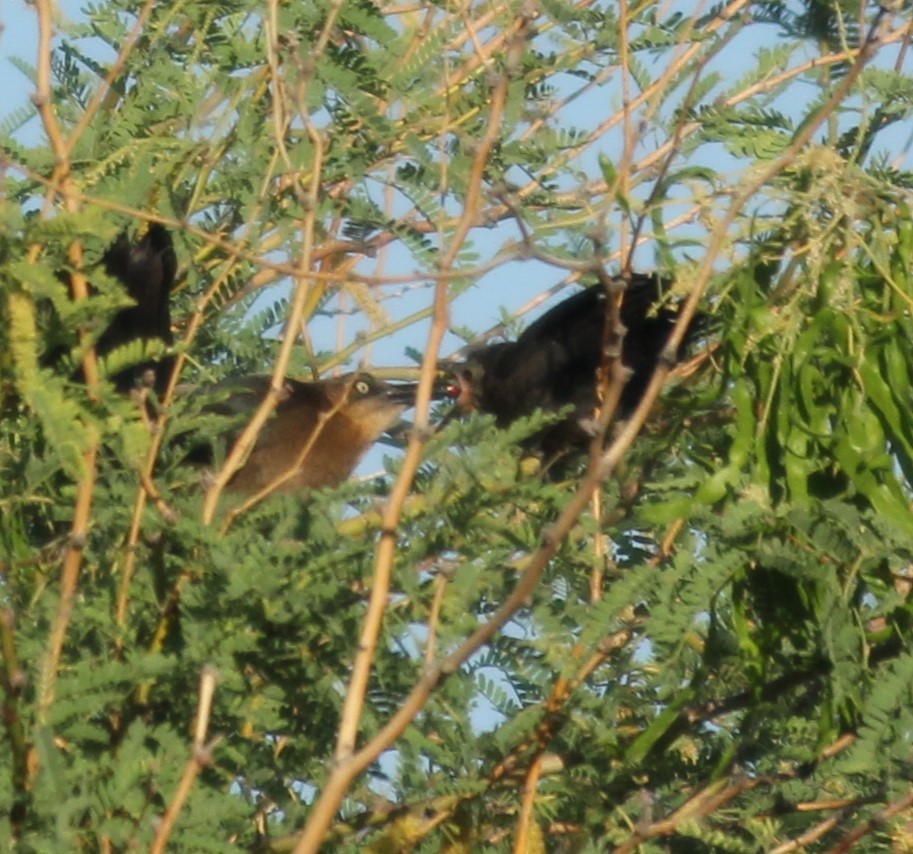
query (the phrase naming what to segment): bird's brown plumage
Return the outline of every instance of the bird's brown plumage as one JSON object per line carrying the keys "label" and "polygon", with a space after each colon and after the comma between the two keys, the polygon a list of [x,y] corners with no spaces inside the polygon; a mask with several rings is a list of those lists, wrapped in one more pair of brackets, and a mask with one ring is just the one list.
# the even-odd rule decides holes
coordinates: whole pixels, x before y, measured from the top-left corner
{"label": "bird's brown plumage", "polygon": [[[367,373],[359,372],[335,378],[310,382],[286,380],[274,412],[262,429],[251,452],[228,486],[231,491],[244,494],[255,494],[269,487],[287,493],[337,485],[346,479],[374,442],[397,422],[400,416],[414,401],[415,387],[411,385],[393,385],[382,382]],[[219,384],[210,391],[226,396],[211,409],[225,415],[248,415],[254,412],[269,388],[270,378],[266,376],[249,376]]]}

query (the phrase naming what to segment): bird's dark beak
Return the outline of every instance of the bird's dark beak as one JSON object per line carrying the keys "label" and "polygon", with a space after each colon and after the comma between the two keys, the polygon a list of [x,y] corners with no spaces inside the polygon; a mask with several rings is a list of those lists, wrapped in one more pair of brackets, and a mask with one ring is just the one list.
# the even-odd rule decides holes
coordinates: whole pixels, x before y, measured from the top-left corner
{"label": "bird's dark beak", "polygon": [[418,383],[401,383],[395,385],[389,384],[384,392],[384,399],[394,404],[398,404],[411,407],[415,402],[416,395],[418,387]]}
{"label": "bird's dark beak", "polygon": [[[386,399],[392,402],[412,406],[415,402],[418,387],[418,383],[398,383],[389,385],[384,395]],[[438,400],[454,397],[452,390],[454,383],[453,375],[437,378],[432,389],[432,400]]]}

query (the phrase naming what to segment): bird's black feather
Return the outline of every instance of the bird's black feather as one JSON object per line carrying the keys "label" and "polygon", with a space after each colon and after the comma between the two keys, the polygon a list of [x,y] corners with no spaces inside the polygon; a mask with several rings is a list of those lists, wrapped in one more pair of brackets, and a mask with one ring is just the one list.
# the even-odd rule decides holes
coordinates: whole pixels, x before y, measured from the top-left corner
{"label": "bird's black feather", "polygon": [[[607,360],[605,345],[609,301],[605,288],[597,286],[580,291],[552,308],[528,327],[515,342],[497,342],[473,353],[456,373],[461,386],[460,399],[464,409],[476,408],[494,415],[500,427],[539,410],[556,413],[567,406],[574,407],[570,417],[532,437],[529,446],[547,458],[586,446],[591,436],[586,426],[597,408],[597,371]],[[642,397],[674,327],[678,312],[661,301],[670,284],[656,276],[635,274],[624,281],[625,289],[619,315],[624,333],[620,358],[630,373],[621,395],[618,414],[623,417],[631,413]],[[699,324],[692,322],[684,341],[692,337]]]}
{"label": "bird's black feather", "polygon": [[[106,252],[102,260],[105,271],[123,285],[135,304],[119,310],[96,344],[96,353],[102,358],[117,348],[136,341],[148,342],[159,341],[166,345],[173,344],[170,313],[170,300],[177,269],[177,262],[170,233],[159,224],[152,224],[139,242],[131,243],[126,233],[122,233]],[[124,392],[142,382],[147,383],[151,371],[155,388],[161,392],[166,384],[173,364],[173,358],[149,359],[118,372],[111,378],[118,390]]]}

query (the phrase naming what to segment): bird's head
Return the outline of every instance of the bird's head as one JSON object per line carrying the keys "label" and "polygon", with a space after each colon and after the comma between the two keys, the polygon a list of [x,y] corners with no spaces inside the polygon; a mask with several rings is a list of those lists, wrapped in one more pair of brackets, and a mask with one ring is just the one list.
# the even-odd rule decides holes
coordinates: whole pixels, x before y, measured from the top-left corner
{"label": "bird's head", "polygon": [[374,440],[395,424],[404,411],[414,405],[417,385],[413,383],[394,384],[386,383],[365,372],[358,372],[324,381],[329,412],[335,411],[342,417],[356,425],[362,434]]}
{"label": "bird's head", "polygon": [[466,413],[480,409],[487,410],[488,385],[486,379],[496,368],[499,357],[510,347],[505,341],[471,349],[463,362],[456,364],[452,369],[450,381],[446,388],[446,393],[455,403],[456,408],[460,411]]}
{"label": "bird's head", "polygon": [[454,368],[446,388],[446,395],[453,400],[457,409],[463,412],[470,412],[478,409],[479,405],[477,397],[477,392],[480,387],[484,372],[482,365],[472,361],[467,361]]}
{"label": "bird's head", "polygon": [[167,230],[154,222],[138,242],[132,243],[125,231],[106,251],[102,259],[102,264],[107,274],[119,280],[136,303],[136,313],[143,324],[142,332],[171,341],[171,327],[162,322],[168,318],[170,294],[177,271],[177,261],[171,236]]}

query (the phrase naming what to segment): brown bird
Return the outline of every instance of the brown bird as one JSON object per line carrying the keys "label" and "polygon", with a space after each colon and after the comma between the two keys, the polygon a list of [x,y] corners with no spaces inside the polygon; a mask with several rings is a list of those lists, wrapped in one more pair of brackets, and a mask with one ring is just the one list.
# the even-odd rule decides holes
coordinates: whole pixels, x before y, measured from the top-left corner
{"label": "brown bird", "polygon": [[[346,479],[381,434],[391,428],[414,402],[416,385],[412,384],[392,385],[378,380],[368,373],[358,372],[334,378],[309,382],[287,379],[273,414],[260,432],[253,449],[228,485],[230,491],[252,495],[272,486],[276,492],[288,493],[338,485]],[[263,374],[223,382],[204,391],[222,398],[206,408],[218,414],[248,418],[257,408],[269,389],[270,378]],[[211,448],[194,448],[189,458],[193,462],[212,462]]]}

